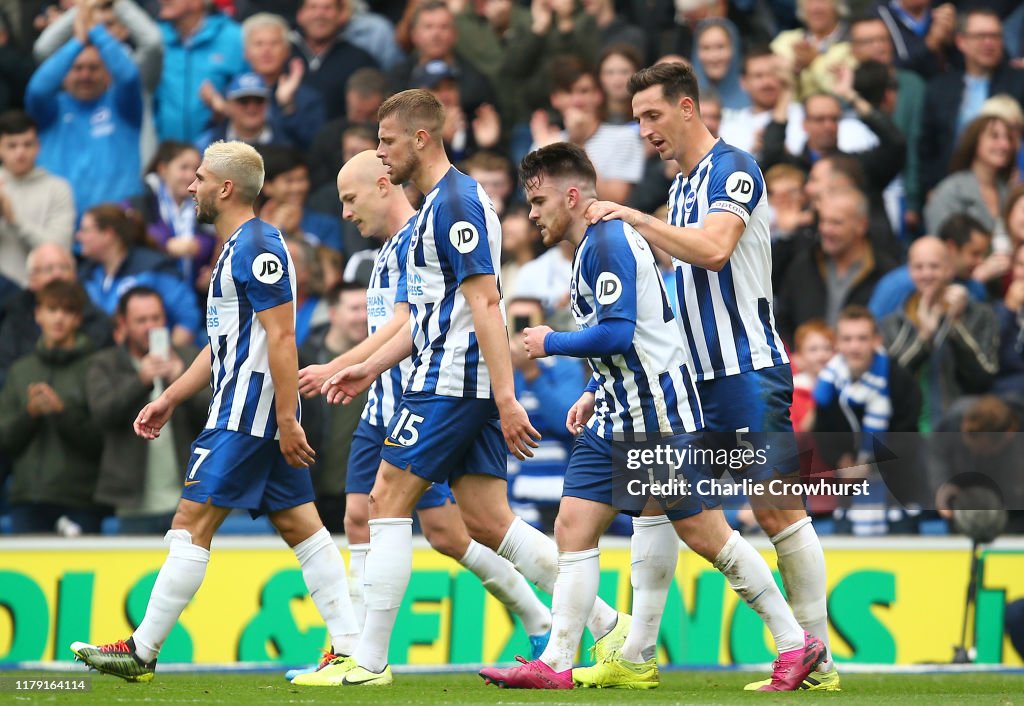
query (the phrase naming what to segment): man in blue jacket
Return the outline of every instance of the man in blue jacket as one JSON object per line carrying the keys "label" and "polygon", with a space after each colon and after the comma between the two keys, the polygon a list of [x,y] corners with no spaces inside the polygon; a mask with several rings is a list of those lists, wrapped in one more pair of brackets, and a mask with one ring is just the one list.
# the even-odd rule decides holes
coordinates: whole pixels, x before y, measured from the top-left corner
{"label": "man in blue jacket", "polygon": [[155,96],[154,112],[159,140],[175,140],[194,143],[211,121],[212,112],[209,105],[216,95],[223,93],[230,80],[244,70],[241,31],[239,25],[227,17],[217,13],[207,13],[205,0],[161,0],[160,5],[160,26],[164,41],[163,71]]}
{"label": "man in blue jacket", "polygon": [[139,190],[140,158],[139,143],[143,109],[141,85],[138,69],[125,48],[103,28],[84,12],[74,36],[40,66],[30,80],[26,93],[26,110],[38,123],[41,146],[38,165],[70,181],[79,215],[97,202],[126,200]]}

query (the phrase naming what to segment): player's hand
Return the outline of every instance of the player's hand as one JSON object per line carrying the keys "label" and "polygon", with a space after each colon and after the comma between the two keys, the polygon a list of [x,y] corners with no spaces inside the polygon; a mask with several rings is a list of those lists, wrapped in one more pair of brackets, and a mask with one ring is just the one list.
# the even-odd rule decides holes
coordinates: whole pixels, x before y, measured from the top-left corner
{"label": "player's hand", "polygon": [[299,371],[298,384],[298,388],[303,397],[312,398],[320,394],[330,376],[332,375],[333,371],[330,364],[314,364],[304,367]]}
{"label": "player's hand", "polygon": [[348,404],[356,397],[369,388],[376,376],[366,363],[360,363],[346,368],[334,375],[325,382],[321,390],[330,404]]}
{"label": "player's hand", "polygon": [[520,460],[533,456],[532,448],[537,448],[541,435],[532,425],[525,410],[519,402],[514,399],[504,405],[499,405],[500,422],[508,450]]}
{"label": "player's hand", "polygon": [[161,429],[171,417],[174,407],[163,393],[155,400],[146,405],[140,412],[133,425],[134,430],[137,435],[148,440],[152,440],[158,437]]}
{"label": "player's hand", "polygon": [[591,224],[595,224],[600,221],[605,220],[620,219],[632,226],[635,227],[643,215],[634,209],[609,201],[595,201],[589,206],[584,214],[584,218],[588,220]]}
{"label": "player's hand", "polygon": [[289,465],[294,468],[309,468],[315,461],[316,455],[314,450],[308,444],[305,433],[297,420],[289,419],[283,424],[279,423],[280,437],[279,443],[281,451]]}
{"label": "player's hand", "polygon": [[544,344],[544,340],[548,333],[554,332],[549,326],[543,325],[535,327],[528,327],[523,330],[523,341],[528,358],[534,359],[542,358],[548,355],[545,351]]}
{"label": "player's hand", "polygon": [[586,424],[594,414],[596,397],[594,392],[585,391],[568,412],[566,423],[566,427],[569,432],[574,435],[581,433]]}

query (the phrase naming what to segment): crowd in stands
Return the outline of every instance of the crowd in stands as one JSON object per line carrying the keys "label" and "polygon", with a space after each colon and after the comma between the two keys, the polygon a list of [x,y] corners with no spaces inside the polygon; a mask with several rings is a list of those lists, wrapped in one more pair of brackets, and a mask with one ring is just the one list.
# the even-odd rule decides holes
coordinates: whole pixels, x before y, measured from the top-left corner
{"label": "crowd in stands", "polygon": [[[366,337],[366,288],[376,247],[341,217],[334,176],[349,157],[376,146],[376,109],[391,93],[415,87],[431,91],[446,108],[443,140],[452,160],[484,186],[503,221],[502,278],[517,392],[544,441],[533,460],[510,460],[510,496],[525,519],[550,529],[572,440],[563,423],[589,372],[576,359],[529,360],[517,334],[526,326],[572,327],[567,305],[573,251],[563,244],[545,251],[525,206],[515,167],[531,149],[565,139],[584,147],[597,169],[599,196],[662,216],[677,166],[661,161],[634,124],[626,82],[637,69],[662,60],[691,63],[701,83],[700,113],[713,134],[755,155],[764,174],[771,219],[776,322],[792,358],[796,384],[793,414],[813,475],[869,479],[873,492],[865,499],[810,498],[820,528],[871,536],[891,532],[944,531],[963,470],[991,465],[1008,508],[1024,509],[1024,455],[1018,449],[1024,409],[1024,4],[1009,0],[333,0],[0,0],[0,532],[157,533],[169,528],[193,438],[203,426],[208,400],[201,395],[182,408],[159,440],[145,443],[130,432],[135,413],[182,372],[205,341],[206,293],[220,246],[212,229],[197,222],[188,188],[207,144],[240,139],[260,149],[267,171],[258,214],[284,232],[294,261],[298,293],[296,330],[302,365],[324,363]],[[341,532],[348,444],[360,410],[307,399],[303,423],[320,460],[312,472],[327,527]],[[751,514],[742,504],[730,508],[729,521],[748,530]],[[886,473],[881,446],[905,461]],[[1024,532],[1024,514],[1011,512],[1010,531]],[[667,281],[673,279],[671,258],[657,253]]]}

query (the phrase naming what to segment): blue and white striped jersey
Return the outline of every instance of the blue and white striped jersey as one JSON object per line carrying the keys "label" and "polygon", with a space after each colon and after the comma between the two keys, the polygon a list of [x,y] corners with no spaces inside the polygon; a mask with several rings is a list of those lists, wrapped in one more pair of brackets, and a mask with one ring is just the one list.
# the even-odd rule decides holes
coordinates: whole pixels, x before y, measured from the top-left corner
{"label": "blue and white striped jersey", "polygon": [[673,259],[676,270],[676,283],[680,314],[678,322],[698,380],[711,379],[786,364],[789,360],[775,326],[771,277],[771,247],[768,210],[764,180],[758,165],[750,155],[719,140],[712,149],[688,175],[679,175],[669,190],[668,223],[682,227],[702,227],[708,213],[727,211],[742,219],[746,227],[728,263],[718,273]]}
{"label": "blue and white striped jersey", "polygon": [[[384,325],[394,316],[395,303],[408,302],[406,279],[406,262],[415,220],[414,215],[399,232],[384,243],[377,253],[367,292],[367,319],[368,331],[371,335]],[[412,358],[407,358],[378,377],[369,389],[367,401],[361,416],[372,426],[387,427],[401,398],[403,390],[412,369]]]}
{"label": "blue and white striped jersey", "polygon": [[[489,374],[478,344],[471,311],[459,287],[463,279],[480,274],[498,276],[501,241],[500,222],[491,200],[476,181],[452,167],[425,197],[414,227],[407,260],[407,290],[413,339],[412,370],[405,392],[425,392],[454,397],[486,399],[492,397]],[[504,302],[500,308],[504,319]]]}
{"label": "blue and white striped jersey", "polygon": [[672,434],[700,430],[703,426],[701,408],[659,268],[647,243],[633,228],[618,219],[591,224],[575,253],[570,291],[570,306],[577,325],[582,329],[594,326],[604,320],[618,318],[636,322],[633,340],[628,353],[588,359],[598,383],[595,412],[588,425],[597,435],[610,439],[615,434],[654,433]]}
{"label": "blue and white striped jersey", "polygon": [[[225,244],[214,269],[208,293],[206,326],[210,342],[212,362],[211,381],[213,391],[206,428],[236,431],[263,438],[277,438],[278,430],[275,409],[275,392],[270,372],[267,344],[267,333],[257,318],[256,313],[291,301],[293,318],[295,311],[295,282],[291,275],[293,264],[281,233],[274,227],[258,219],[252,219],[243,224]],[[296,413],[300,407],[296,396]]]}

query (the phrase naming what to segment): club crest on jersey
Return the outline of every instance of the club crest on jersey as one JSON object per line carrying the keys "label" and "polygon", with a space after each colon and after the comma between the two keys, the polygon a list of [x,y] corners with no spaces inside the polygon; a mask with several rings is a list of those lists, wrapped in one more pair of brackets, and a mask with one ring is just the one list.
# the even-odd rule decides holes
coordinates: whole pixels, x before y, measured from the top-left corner
{"label": "club crest on jersey", "polygon": [[608,272],[602,272],[597,279],[595,296],[599,304],[606,305],[610,304],[618,300],[622,292],[622,285],[620,280],[614,273]]}
{"label": "club crest on jersey", "polygon": [[684,201],[684,207],[686,211],[690,211],[694,204],[696,197],[696,190],[690,190],[686,195]]}
{"label": "club crest on jersey", "polygon": [[744,172],[738,171],[733,173],[726,179],[726,192],[729,198],[741,203],[749,203],[753,196],[754,190],[754,182],[752,177]]}
{"label": "club crest on jersey", "polygon": [[271,253],[262,253],[254,259],[252,267],[252,272],[255,278],[260,282],[266,284],[275,284],[281,279],[284,273],[284,268],[280,259],[275,255]]}
{"label": "club crest on jersey", "polygon": [[464,221],[458,221],[451,226],[449,233],[449,237],[451,244],[455,247],[457,251],[463,254],[467,254],[475,249],[480,240],[479,234],[477,228],[471,223]]}

